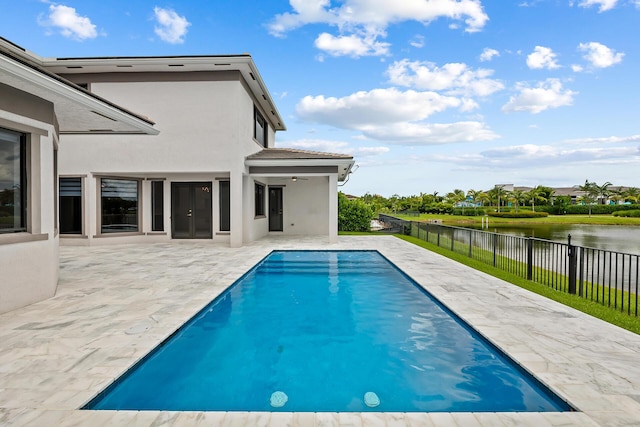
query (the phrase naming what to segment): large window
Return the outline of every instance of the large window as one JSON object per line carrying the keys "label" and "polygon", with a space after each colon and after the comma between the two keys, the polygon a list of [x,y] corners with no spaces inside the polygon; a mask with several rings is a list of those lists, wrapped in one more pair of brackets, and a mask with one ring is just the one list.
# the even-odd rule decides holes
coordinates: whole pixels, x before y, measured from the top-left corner
{"label": "large window", "polygon": [[134,180],[101,178],[101,233],[139,232],[139,212],[138,208],[139,192],[139,180]]}
{"label": "large window", "polygon": [[264,118],[256,108],[254,108],[255,123],[254,132],[254,137],[257,142],[262,146],[266,148],[268,146],[267,142],[268,126],[266,121]]}
{"label": "large window", "polygon": [[71,178],[59,178],[59,205],[60,213],[59,217],[61,234],[82,234],[82,179],[78,177]]}
{"label": "large window", "polygon": [[263,184],[255,183],[255,216],[258,217],[265,216],[265,187]]}
{"label": "large window", "polygon": [[164,231],[164,181],[151,181],[152,214],[152,231]]}
{"label": "large window", "polygon": [[0,128],[0,233],[9,233],[26,231],[26,135],[24,134]]}

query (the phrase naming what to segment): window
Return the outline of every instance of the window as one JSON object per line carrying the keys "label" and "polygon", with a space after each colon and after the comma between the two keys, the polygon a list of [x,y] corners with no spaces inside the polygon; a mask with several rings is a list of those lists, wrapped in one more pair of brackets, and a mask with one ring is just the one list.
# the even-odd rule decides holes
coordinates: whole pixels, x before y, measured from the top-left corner
{"label": "window", "polygon": [[230,231],[230,181],[219,181],[219,195],[220,217],[220,232]]}
{"label": "window", "polygon": [[61,234],[82,234],[82,179],[78,177],[76,178],[59,178],[59,205],[60,213],[59,217]]}
{"label": "window", "polygon": [[101,233],[138,232],[139,230],[138,201],[139,197],[139,180],[134,180],[101,178]]}
{"label": "window", "polygon": [[265,187],[263,184],[255,183],[255,217],[265,216]]}
{"label": "window", "polygon": [[256,108],[254,108],[255,124],[254,133],[254,137],[257,142],[262,146],[266,148],[268,144],[267,143],[267,134],[268,126],[264,118]]}
{"label": "window", "polygon": [[164,231],[164,190],[163,181],[151,181],[152,224],[152,231]]}
{"label": "window", "polygon": [[24,134],[0,128],[0,233],[9,233],[26,231],[26,161],[26,135]]}

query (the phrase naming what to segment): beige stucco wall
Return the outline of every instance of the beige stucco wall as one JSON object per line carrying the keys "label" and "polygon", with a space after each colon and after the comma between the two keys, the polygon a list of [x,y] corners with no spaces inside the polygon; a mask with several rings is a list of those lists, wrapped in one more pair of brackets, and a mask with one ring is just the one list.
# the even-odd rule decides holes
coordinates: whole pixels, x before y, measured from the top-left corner
{"label": "beige stucco wall", "polygon": [[[56,230],[54,173],[55,117],[53,104],[12,88],[11,95],[15,103],[4,103],[0,108],[0,127],[28,134],[27,151],[28,162],[27,167],[28,180],[27,201],[28,210],[27,221],[27,231],[22,233],[0,234],[0,314],[36,302],[55,295],[58,279],[58,239]],[[30,111],[29,105],[34,106]],[[7,87],[3,88],[6,94]]]}

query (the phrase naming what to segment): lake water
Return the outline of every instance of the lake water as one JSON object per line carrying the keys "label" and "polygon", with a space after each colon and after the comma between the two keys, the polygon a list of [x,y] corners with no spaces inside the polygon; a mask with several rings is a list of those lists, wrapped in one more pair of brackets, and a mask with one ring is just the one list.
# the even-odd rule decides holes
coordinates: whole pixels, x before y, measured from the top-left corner
{"label": "lake water", "polygon": [[[576,245],[627,253],[640,254],[640,226],[593,225],[546,224],[542,225],[520,225],[514,224],[496,225],[490,224],[486,231],[525,237],[532,237],[566,243],[568,235],[571,235],[572,244]],[[469,226],[468,228],[480,229],[480,226]]]}

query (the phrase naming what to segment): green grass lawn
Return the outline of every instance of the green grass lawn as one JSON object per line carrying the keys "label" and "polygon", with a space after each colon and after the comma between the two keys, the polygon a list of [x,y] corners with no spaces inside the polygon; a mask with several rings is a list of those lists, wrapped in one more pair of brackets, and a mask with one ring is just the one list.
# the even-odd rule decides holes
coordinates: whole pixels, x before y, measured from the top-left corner
{"label": "green grass lawn", "polygon": [[[605,225],[633,225],[640,226],[640,218],[615,217],[609,214],[603,214],[599,215],[593,215],[590,217],[587,215],[551,215],[541,218],[506,218],[488,217],[490,224],[582,224]],[[421,214],[417,216],[398,215],[390,214],[399,218],[410,221],[425,221],[437,219],[442,220],[445,225],[458,225],[481,224],[483,217],[477,216],[458,216],[442,214]]]}

